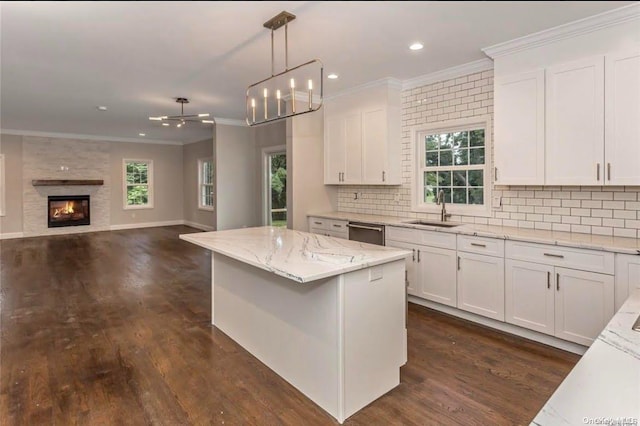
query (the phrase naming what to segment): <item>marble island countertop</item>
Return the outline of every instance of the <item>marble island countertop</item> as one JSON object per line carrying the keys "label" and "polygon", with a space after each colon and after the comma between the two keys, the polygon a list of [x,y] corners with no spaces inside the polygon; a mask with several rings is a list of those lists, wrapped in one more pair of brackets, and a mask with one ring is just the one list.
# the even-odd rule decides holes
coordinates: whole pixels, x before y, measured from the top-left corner
{"label": "marble island countertop", "polygon": [[[537,425],[617,424],[640,425],[640,332],[632,331],[632,325],[640,314],[640,291],[635,291],[614,316],[603,331],[530,424]],[[593,419],[609,419],[609,423],[595,423]]]}
{"label": "marble island countertop", "polygon": [[565,232],[500,226],[463,223],[459,226],[448,228],[405,223],[416,218],[373,215],[345,212],[333,212],[309,213],[308,216],[331,219],[357,221],[381,225],[395,226],[466,235],[547,244],[568,247],[598,250],[636,255],[640,255],[640,239]]}
{"label": "marble island countertop", "polygon": [[258,227],[222,231],[187,234],[180,235],[180,239],[184,240],[256,267],[290,279],[297,282],[304,283],[402,259],[410,255],[409,251],[334,238],[276,227]]}

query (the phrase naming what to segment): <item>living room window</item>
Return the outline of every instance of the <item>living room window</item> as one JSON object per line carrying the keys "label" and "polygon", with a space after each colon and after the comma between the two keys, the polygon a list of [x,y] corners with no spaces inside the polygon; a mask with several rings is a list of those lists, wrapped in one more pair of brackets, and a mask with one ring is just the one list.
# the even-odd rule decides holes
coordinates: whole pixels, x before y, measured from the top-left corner
{"label": "living room window", "polygon": [[198,208],[205,210],[214,210],[214,166],[212,158],[198,159]]}
{"label": "living room window", "polygon": [[434,204],[438,193],[443,191],[448,213],[460,215],[488,215],[490,202],[490,129],[489,118],[475,117],[470,119],[458,120],[420,128],[415,131],[415,140],[414,155],[415,169],[413,199],[413,211],[437,213],[441,207]]}
{"label": "living room window", "polygon": [[153,160],[123,159],[123,183],[124,209],[136,209],[153,208]]}

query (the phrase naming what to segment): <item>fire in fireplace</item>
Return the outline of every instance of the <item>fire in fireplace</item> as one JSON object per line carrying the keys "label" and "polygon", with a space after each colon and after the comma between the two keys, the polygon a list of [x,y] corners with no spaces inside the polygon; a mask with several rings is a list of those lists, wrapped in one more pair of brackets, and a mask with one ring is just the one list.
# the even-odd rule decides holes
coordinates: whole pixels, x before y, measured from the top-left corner
{"label": "fire in fireplace", "polygon": [[48,196],[48,227],[62,227],[67,226],[90,225],[90,195],[81,195],[79,196]]}

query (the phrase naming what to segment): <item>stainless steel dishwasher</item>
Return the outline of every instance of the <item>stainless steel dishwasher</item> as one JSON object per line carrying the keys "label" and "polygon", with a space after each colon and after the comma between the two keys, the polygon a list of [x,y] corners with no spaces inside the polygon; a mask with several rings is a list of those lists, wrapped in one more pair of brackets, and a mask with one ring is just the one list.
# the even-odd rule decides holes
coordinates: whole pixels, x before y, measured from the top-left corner
{"label": "stainless steel dishwasher", "polygon": [[350,240],[379,245],[385,245],[385,226],[381,225],[359,222],[348,222],[349,234],[349,240]]}

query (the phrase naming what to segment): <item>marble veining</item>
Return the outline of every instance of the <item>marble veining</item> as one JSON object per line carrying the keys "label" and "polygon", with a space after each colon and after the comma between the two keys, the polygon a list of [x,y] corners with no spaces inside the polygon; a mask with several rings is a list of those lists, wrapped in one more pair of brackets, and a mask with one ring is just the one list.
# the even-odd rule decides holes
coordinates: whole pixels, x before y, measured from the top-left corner
{"label": "marble veining", "polygon": [[[596,340],[531,423],[532,425],[584,424],[585,419],[601,418],[608,419],[626,419],[627,424],[638,424],[640,420],[640,333],[632,330],[633,323],[640,314],[640,291],[635,291],[608,324]],[[621,422],[605,424],[626,424]]]}
{"label": "marble veining", "polygon": [[640,239],[565,232],[490,225],[470,224],[464,224],[450,228],[404,223],[414,219],[407,217],[399,217],[372,215],[346,212],[323,212],[321,213],[309,213],[308,216],[331,219],[358,221],[381,225],[395,226],[432,231],[474,236],[546,244],[567,247],[590,249],[635,255],[640,255]]}
{"label": "marble veining", "polygon": [[405,258],[412,253],[402,249],[379,246],[276,227],[257,227],[231,230],[180,235],[181,239],[254,266],[301,283],[304,283]]}

